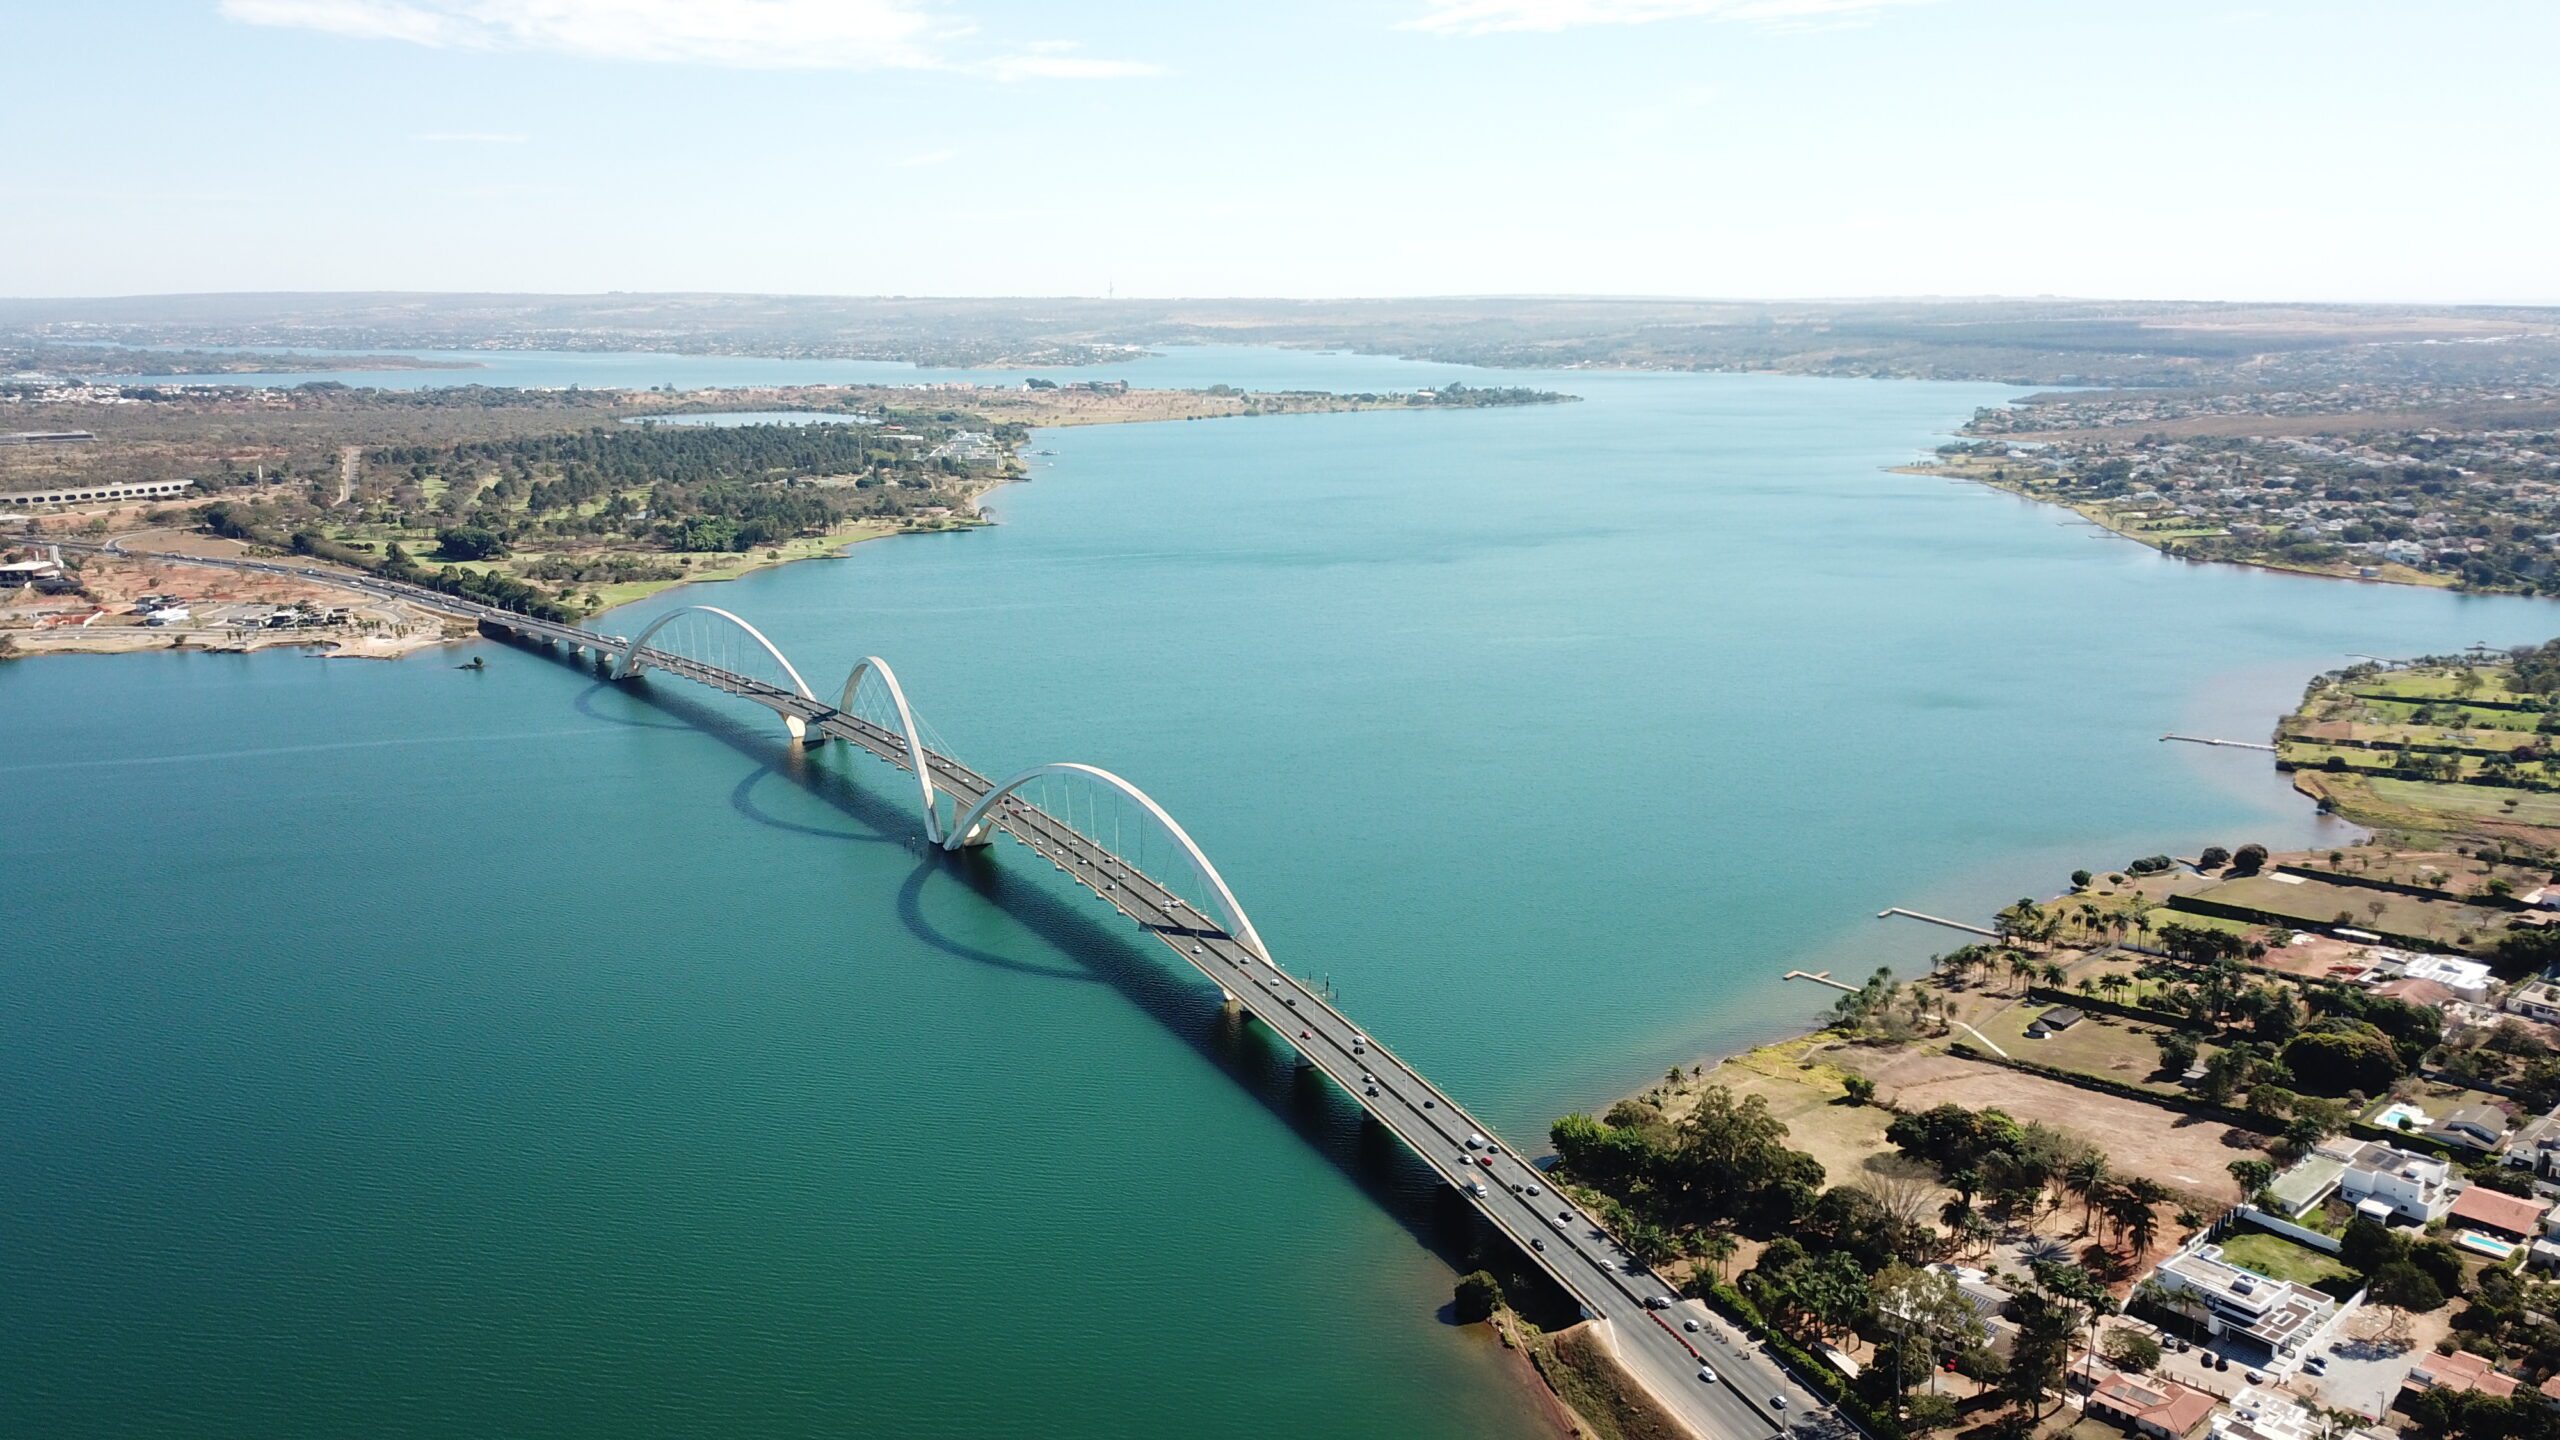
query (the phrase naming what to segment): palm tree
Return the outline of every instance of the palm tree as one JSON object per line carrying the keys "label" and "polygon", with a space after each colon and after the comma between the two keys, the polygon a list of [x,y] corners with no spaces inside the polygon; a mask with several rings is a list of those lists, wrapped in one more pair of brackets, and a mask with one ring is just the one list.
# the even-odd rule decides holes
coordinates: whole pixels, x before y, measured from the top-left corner
{"label": "palm tree", "polygon": [[2111,1000],[2116,998],[2133,983],[2128,977],[2120,973],[2111,973],[2098,980],[2097,985]]}
{"label": "palm tree", "polygon": [[2040,974],[2040,966],[2022,952],[2011,951],[2007,960],[2007,969],[2012,979],[2018,982],[2021,991]]}
{"label": "palm tree", "polygon": [[2132,1247],[2131,1260],[2138,1264],[2157,1238],[2158,1224],[2155,1208],[2169,1198],[2169,1193],[2163,1185],[2146,1177],[2134,1177],[2116,1186],[2108,1205],[2119,1234]]}
{"label": "palm tree", "polygon": [[1716,1228],[1701,1233],[1694,1238],[1694,1252],[1709,1264],[1720,1282],[1730,1283],[1726,1268],[1738,1252],[1738,1242],[1731,1230]]}
{"label": "palm tree", "polygon": [[2110,1170],[2105,1156],[2093,1150],[2083,1154],[2071,1162],[2063,1172],[2064,1183],[2069,1191],[2084,1200],[2084,1234],[2094,1225],[2094,1213],[2103,1196],[2110,1179]]}

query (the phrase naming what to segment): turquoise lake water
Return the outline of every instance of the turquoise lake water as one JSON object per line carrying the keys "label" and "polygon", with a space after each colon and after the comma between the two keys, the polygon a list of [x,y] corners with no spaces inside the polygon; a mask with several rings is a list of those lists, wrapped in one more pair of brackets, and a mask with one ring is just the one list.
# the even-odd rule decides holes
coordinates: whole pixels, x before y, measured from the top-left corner
{"label": "turquoise lake water", "polygon": [[[1237,1033],[1200,980],[1007,849],[988,872],[919,860],[903,776],[839,750],[795,753],[765,714],[661,678],[622,690],[534,654],[486,643],[389,664],[264,655],[51,658],[0,667],[0,789],[17,824],[0,863],[10,922],[0,981],[0,1435],[1529,1436],[1515,1381],[1482,1339],[1439,1320],[1470,1226],[1422,1175],[1254,1031]],[[1481,373],[1374,358],[1207,350],[1095,371],[1152,383],[1381,388],[1449,380],[1569,389],[1582,404],[1519,410],[1302,416],[1044,432],[1032,482],[994,493],[996,529],[885,541],[612,615],[612,630],[689,600],[746,614],[826,690],[865,652],[889,656],[937,734],[983,772],[1083,759],[1143,784],[1201,839],[1284,962],[1332,976],[1347,1009],[1518,1141],[1681,1062],[1798,1025],[1822,1000],[1777,979],[1790,966],[1916,962],[1945,939],[1872,914],[1890,904],[1975,917],[2089,865],[2208,843],[2301,843],[2328,832],[2256,755],[2158,743],[2164,730],[2260,737],[2308,676],[2356,651],[2399,653],[2548,638],[2554,606],[2184,565],[1983,489],[1887,472],[2007,390],[1739,376]]]}

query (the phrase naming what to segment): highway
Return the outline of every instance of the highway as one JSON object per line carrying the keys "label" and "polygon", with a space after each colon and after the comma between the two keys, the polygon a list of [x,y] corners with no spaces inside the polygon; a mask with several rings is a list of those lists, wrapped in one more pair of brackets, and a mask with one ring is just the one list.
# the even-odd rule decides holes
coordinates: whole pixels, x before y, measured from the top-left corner
{"label": "highway", "polygon": [[[1152,878],[1020,795],[1008,795],[992,813],[993,825],[1120,912],[1215,984],[1228,999],[1274,1031],[1427,1163],[1592,1317],[1607,1321],[1626,1367],[1668,1408],[1710,1440],[1759,1440],[1799,1428],[1851,1429],[1768,1358],[1621,1249],[1591,1220],[1554,1192],[1526,1157],[1315,991]],[[798,718],[809,732],[858,747],[904,771],[911,766],[906,736],[791,690],[668,651],[647,649],[645,664]],[[148,558],[317,579],[469,619],[525,639],[617,655],[623,639],[532,618],[392,581],[288,563],[156,555]],[[993,782],[957,761],[921,746],[936,788],[953,797],[955,817],[995,788]]]}

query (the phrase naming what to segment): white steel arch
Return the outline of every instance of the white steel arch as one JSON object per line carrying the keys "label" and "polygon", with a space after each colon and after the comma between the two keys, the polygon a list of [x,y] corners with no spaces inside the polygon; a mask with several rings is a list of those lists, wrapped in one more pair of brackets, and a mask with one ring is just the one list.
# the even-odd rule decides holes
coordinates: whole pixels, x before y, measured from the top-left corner
{"label": "white steel arch", "polygon": [[891,666],[881,657],[868,656],[858,663],[848,675],[836,707],[838,711],[852,715],[860,682],[866,673],[874,673],[881,679],[892,702],[911,766],[919,783],[923,815],[929,842],[940,846],[945,840],[931,768],[910,705]]}
{"label": "white steel arch", "polygon": [[814,693],[786,656],[755,626],[731,612],[713,606],[693,605],[672,610],[653,620],[623,646],[612,667],[611,675],[616,681],[638,675],[646,666],[642,654],[650,637],[672,621],[689,614],[705,614],[725,620],[745,633],[778,663],[802,698],[815,701]]}
{"label": "white steel arch", "polygon": [[1094,781],[1117,791],[1134,801],[1183,852],[1196,878],[1207,888],[1220,908],[1230,934],[1267,962],[1269,953],[1241,905],[1200,847],[1168,812],[1131,782],[1101,768],[1073,762],[1057,762],[1029,769],[995,786],[957,818],[942,846],[951,851],[988,842],[988,816],[1008,795],[1032,781],[1055,775],[1071,775]]}

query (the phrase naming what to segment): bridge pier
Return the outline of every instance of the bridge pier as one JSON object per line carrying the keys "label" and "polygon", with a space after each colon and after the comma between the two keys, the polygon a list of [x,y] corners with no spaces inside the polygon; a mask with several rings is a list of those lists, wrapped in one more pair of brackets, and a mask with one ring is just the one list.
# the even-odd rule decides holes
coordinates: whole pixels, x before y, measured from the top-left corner
{"label": "bridge pier", "polygon": [[805,719],[795,714],[784,714],[785,729],[794,741],[805,741],[808,733]]}

